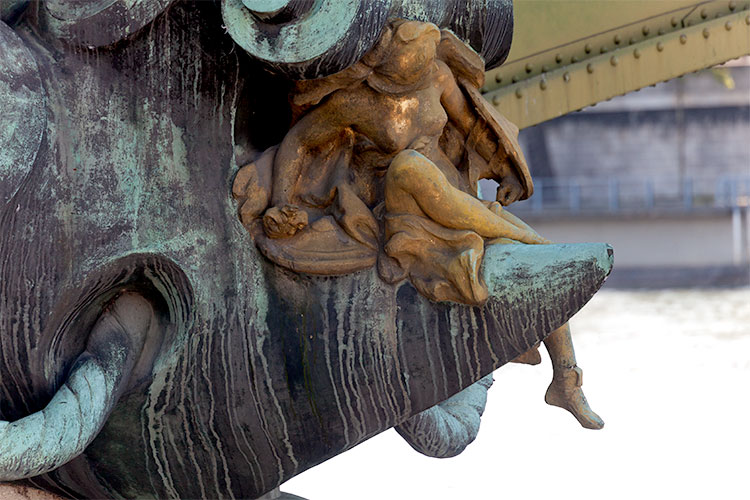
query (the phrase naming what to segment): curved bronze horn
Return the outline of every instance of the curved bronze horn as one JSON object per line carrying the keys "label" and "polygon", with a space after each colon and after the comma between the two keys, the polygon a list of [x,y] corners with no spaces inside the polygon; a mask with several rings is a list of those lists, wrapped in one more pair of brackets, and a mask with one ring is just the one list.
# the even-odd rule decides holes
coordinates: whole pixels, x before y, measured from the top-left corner
{"label": "curved bronze horn", "polygon": [[227,32],[244,50],[276,71],[294,79],[307,79],[323,77],[342,70],[359,60],[376,42],[389,18],[403,18],[429,22],[451,30],[484,57],[487,69],[499,66],[509,54],[513,28],[513,9],[511,0],[380,0],[376,2],[360,0],[222,0],[222,13]]}
{"label": "curved bronze horn", "polygon": [[411,417],[405,422],[395,427],[396,431],[417,451],[427,456],[435,458],[450,458],[458,455],[476,438],[480,425],[480,419],[484,411],[487,400],[487,392],[493,381],[493,376],[490,374],[448,399]]}
{"label": "curved bronze horn", "polygon": [[0,481],[13,481],[49,472],[78,456],[95,438],[105,423],[109,414],[127,385],[130,374],[139,356],[152,321],[153,311],[150,304],[138,294],[126,293],[119,297],[105,309],[90,334],[85,352],[80,355],[67,379],[44,409],[13,422],[0,421]]}

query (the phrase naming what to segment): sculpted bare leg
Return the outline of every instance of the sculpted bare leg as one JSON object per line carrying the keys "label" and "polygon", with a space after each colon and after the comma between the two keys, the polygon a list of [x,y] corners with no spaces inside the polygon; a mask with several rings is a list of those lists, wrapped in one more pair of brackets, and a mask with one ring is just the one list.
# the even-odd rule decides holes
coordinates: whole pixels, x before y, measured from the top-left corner
{"label": "sculpted bare leg", "polygon": [[[530,244],[547,244],[551,242],[540,235],[520,219],[503,209],[499,203],[486,203],[452,186],[446,177],[434,163],[416,151],[406,150],[395,157],[386,175],[386,210],[390,213],[407,213],[426,216],[445,227],[472,230],[486,238],[502,238]],[[590,409],[582,390],[582,370],[577,366],[569,326],[565,324],[550,334],[544,342],[553,364],[553,379],[544,398],[547,403],[567,410],[575,416],[583,427],[600,430],[604,424],[600,417]],[[521,360],[534,364],[538,362],[534,353]]]}
{"label": "sculpted bare leg", "polygon": [[553,379],[545,395],[545,400],[548,404],[564,408],[574,415],[583,427],[591,429],[600,429],[604,426],[604,422],[590,407],[582,390],[582,371],[577,365],[569,326],[567,322],[547,337],[544,341],[553,365]]}
{"label": "sculpted bare leg", "polygon": [[451,185],[447,178],[434,163],[421,154],[413,150],[405,150],[397,155],[391,164],[386,175],[385,203],[388,213],[407,213],[415,215],[424,215],[446,228],[470,230],[485,238],[507,238],[530,244],[547,242],[532,230],[518,226],[509,220],[489,210],[483,202]]}
{"label": "sculpted bare leg", "polygon": [[[577,365],[569,324],[568,322],[551,333],[544,341],[545,346],[549,354],[553,367],[553,379],[545,395],[545,400],[548,404],[562,408],[570,412],[579,422],[583,427],[591,429],[600,429],[604,426],[604,422],[590,407],[582,390],[582,371]],[[517,357],[513,362],[534,365],[538,364],[542,361],[536,346]]]}
{"label": "sculpted bare leg", "polygon": [[[553,365],[553,379],[545,396],[545,400],[548,404],[564,408],[574,415],[583,427],[591,429],[600,429],[604,426],[604,422],[596,413],[592,411],[582,391],[582,370],[577,366],[569,324],[566,323],[548,336],[544,341]],[[534,230],[519,218],[504,210],[495,203],[491,203],[488,208],[493,211],[503,210],[499,214],[519,227],[534,232]],[[534,365],[541,363],[541,358],[536,347],[515,358],[514,362]],[[539,236],[547,244],[552,242]]]}

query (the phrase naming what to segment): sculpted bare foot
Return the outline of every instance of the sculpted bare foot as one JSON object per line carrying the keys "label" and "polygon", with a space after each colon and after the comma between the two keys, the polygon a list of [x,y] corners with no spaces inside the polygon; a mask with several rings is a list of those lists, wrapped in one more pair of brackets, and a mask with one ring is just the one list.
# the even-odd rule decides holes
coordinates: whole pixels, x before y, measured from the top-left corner
{"label": "sculpted bare foot", "polygon": [[308,216],[307,212],[294,205],[286,205],[280,208],[278,207],[272,207],[267,210],[263,217],[263,223],[264,229],[268,237],[273,238],[281,238],[290,237],[306,227],[308,223]]}
{"label": "sculpted bare foot", "polygon": [[573,414],[582,426],[589,429],[601,429],[604,425],[603,421],[589,406],[581,388],[582,384],[582,370],[577,366],[556,371],[552,382],[549,387],[545,396],[545,400],[548,404],[560,407],[568,411]]}
{"label": "sculpted bare foot", "polygon": [[514,240],[529,244],[548,244],[552,242],[544,238],[524,222],[520,219],[504,209],[501,203],[496,201],[490,202],[484,202],[489,211],[502,218],[508,226],[515,234]]}

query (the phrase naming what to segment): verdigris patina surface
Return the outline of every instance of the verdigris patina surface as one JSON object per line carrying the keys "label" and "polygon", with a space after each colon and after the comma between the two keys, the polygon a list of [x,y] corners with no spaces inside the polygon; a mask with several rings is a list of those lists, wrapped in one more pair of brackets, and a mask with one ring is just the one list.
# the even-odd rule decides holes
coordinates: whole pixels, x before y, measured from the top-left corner
{"label": "verdigris patina surface", "polygon": [[[472,305],[430,301],[407,281],[387,283],[373,267],[335,277],[296,272],[265,259],[239,219],[231,190],[239,169],[286,135],[292,116],[286,105],[287,79],[270,76],[235,44],[242,24],[229,12],[238,2],[211,2],[175,0],[67,2],[50,0],[29,5],[4,1],[0,26],[0,101],[9,112],[0,121],[0,481],[21,480],[68,497],[257,498],[285,480],[395,425],[422,452],[446,457],[472,440],[475,430],[429,443],[412,439],[440,402],[462,393],[478,421],[486,378],[493,370],[532,348],[567,321],[599,288],[612,266],[611,250],[605,245],[488,245],[478,271],[487,290],[487,303]],[[484,17],[462,16],[449,2],[354,3],[385,8],[355,43],[350,34],[323,48],[321,59],[270,63],[290,75],[327,77],[354,63],[379,39],[390,17],[409,18],[451,29],[482,53],[482,43],[500,34],[499,47],[509,47],[511,10],[506,2],[466,3],[472,12],[492,12]],[[268,13],[263,36],[273,44],[273,23],[296,23],[293,10]]]}
{"label": "verdigris patina surface", "polygon": [[[239,215],[265,256],[279,265],[295,271],[324,275],[340,275],[377,266],[381,280],[394,284],[407,278],[422,295],[436,302],[447,301],[483,306],[490,295],[479,270],[486,246],[502,244],[551,244],[503,207],[533,194],[533,182],[517,139],[518,130],[487,104],[478,91],[484,83],[484,63],[478,54],[448,30],[441,30],[433,23],[392,18],[374,47],[352,66],[331,76],[297,82],[291,96],[293,125],[280,144],[269,148],[255,161],[238,171],[232,190],[239,203]],[[570,330],[567,323],[544,339],[555,371],[545,401],[570,411],[585,428],[599,429],[604,425],[600,417],[591,410],[582,391],[582,372],[576,362]],[[477,182],[489,178],[499,182],[495,202],[477,199]],[[518,361],[538,363],[539,355],[535,347]]]}

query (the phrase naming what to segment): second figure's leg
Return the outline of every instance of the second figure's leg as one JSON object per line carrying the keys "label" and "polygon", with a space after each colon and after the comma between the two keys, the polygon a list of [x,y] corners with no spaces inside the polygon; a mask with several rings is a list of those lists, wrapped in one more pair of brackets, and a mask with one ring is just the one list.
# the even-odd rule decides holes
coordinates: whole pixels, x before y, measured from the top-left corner
{"label": "second figure's leg", "polygon": [[577,365],[569,326],[567,323],[551,333],[544,341],[553,365],[553,379],[545,396],[545,401],[549,404],[563,408],[572,413],[583,427],[591,429],[600,429],[605,425],[602,420],[590,407],[582,390],[582,371]]}
{"label": "second figure's leg", "polygon": [[[553,380],[549,387],[545,396],[545,400],[548,404],[564,408],[574,415],[583,427],[591,429],[600,429],[604,426],[604,422],[589,406],[582,389],[582,371],[577,365],[569,324],[567,322],[548,336],[544,341],[553,366]],[[540,360],[538,349],[534,348],[520,356],[514,361],[531,364],[537,364]],[[524,222],[503,209],[501,216],[508,220],[517,226],[536,233],[531,227],[527,226]],[[552,242],[539,236],[546,243]]]}
{"label": "second figure's leg", "polygon": [[[416,151],[407,150],[398,154],[391,164],[386,175],[385,205],[389,213],[407,213],[426,216],[447,228],[472,230],[485,238],[507,238],[530,244],[547,244],[552,242],[542,237],[522,221],[500,207],[488,207],[481,201],[451,185],[447,178],[434,163]],[[591,410],[582,391],[582,371],[577,366],[569,326],[565,324],[550,334],[544,342],[553,363],[553,380],[546,393],[545,400],[549,404],[561,407],[572,413],[584,427],[594,429],[602,428],[604,424],[600,417]]]}

